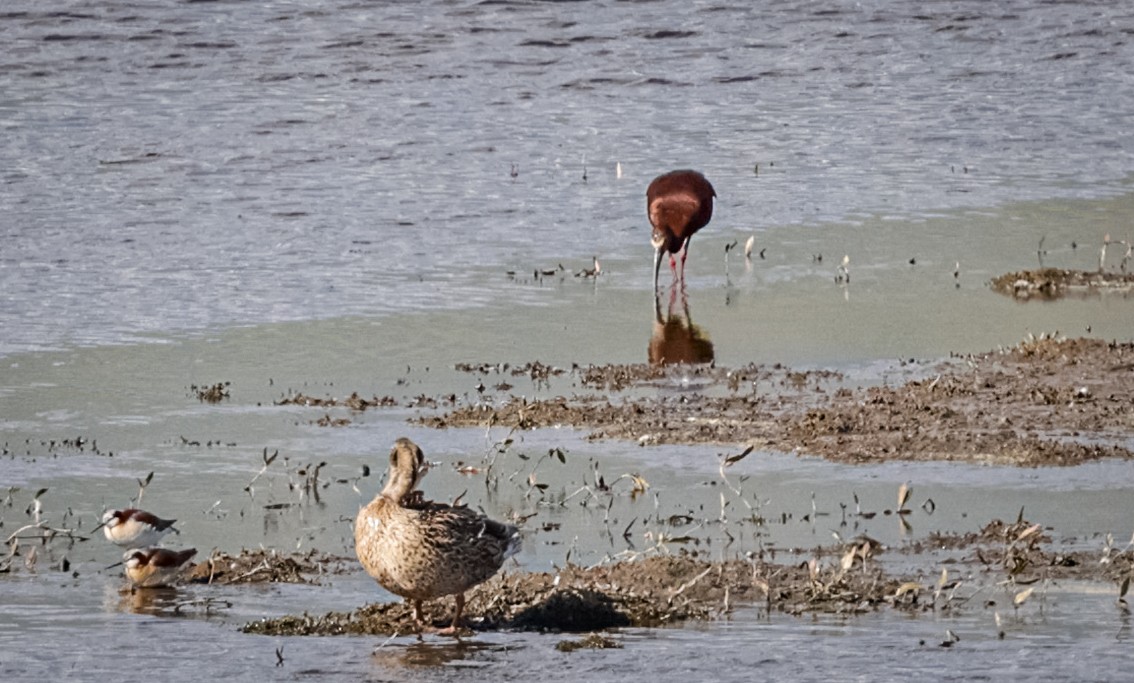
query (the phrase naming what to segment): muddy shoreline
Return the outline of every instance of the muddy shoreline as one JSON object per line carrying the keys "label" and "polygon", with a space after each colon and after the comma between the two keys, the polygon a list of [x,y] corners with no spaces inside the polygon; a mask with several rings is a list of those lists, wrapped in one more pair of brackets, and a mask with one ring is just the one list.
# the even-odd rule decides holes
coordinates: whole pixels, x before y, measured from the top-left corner
{"label": "muddy shoreline", "polygon": [[[590,438],[628,440],[647,448],[656,444],[725,444],[739,454],[724,458],[721,470],[756,449],[813,455],[837,462],[864,463],[894,460],[955,460],[1027,467],[1075,464],[1104,457],[1131,458],[1134,415],[1134,344],[1043,336],[1009,348],[912,365],[899,381],[856,385],[840,372],[820,369],[796,370],[775,364],[740,367],[629,365],[554,367],[536,361],[521,365],[461,364],[454,369],[481,388],[470,398],[454,393],[397,398],[288,396],[276,405],[312,409],[315,425],[345,425],[369,410],[411,409],[414,421],[433,428],[468,427],[526,430],[566,425],[590,430]],[[1022,515],[1013,522],[990,520],[975,533],[934,534],[888,547],[864,535],[810,548],[712,552],[669,520],[644,536],[650,544],[586,567],[570,564],[570,554],[554,572],[528,572],[511,567],[468,593],[467,629],[579,633],[725,619],[738,609],[756,608],[764,613],[850,615],[883,610],[911,613],[959,610],[1015,610],[1061,581],[1088,581],[1102,585],[1122,611],[1134,567],[1134,544],[1101,538],[1087,550],[1054,542],[1057,530],[1028,522]],[[317,592],[326,578],[362,572],[354,558],[311,551],[301,554],[262,550],[212,554],[186,574],[205,611],[216,607],[208,587],[280,583],[310,584]],[[404,601],[366,604],[371,594],[361,591],[353,611],[274,616],[242,625],[243,632],[268,635],[403,634],[422,631]],[[299,485],[317,500],[320,486],[351,486],[351,479],[320,481],[318,468],[295,465]],[[52,550],[64,537],[43,536],[40,567],[67,572],[66,549]],[[5,573],[32,570],[30,545],[15,542],[0,568]],[[425,603],[428,626],[446,626],[454,603],[451,598]],[[153,614],[194,608],[192,603],[155,601],[139,603]],[[547,520],[523,518],[524,532],[534,543],[549,528]],[[564,649],[618,646],[601,637],[564,642]],[[454,464],[462,474],[489,477],[487,468]],[[82,451],[88,444],[80,438],[58,447]],[[904,500],[886,515],[909,514]],[[737,524],[763,524],[754,516]],[[605,486],[595,471],[595,489]]]}
{"label": "muddy shoreline", "polygon": [[[418,396],[405,406],[425,410],[412,420],[432,428],[489,427],[523,430],[568,426],[590,430],[589,439],[626,439],[647,447],[658,444],[724,444],[745,449],[738,459],[754,448],[811,455],[843,463],[948,460],[1026,467],[1067,466],[1101,458],[1130,458],[1134,418],[1134,344],[1041,335],[1010,348],[951,358],[913,368],[904,382],[854,386],[840,372],[754,365],[744,367],[631,365],[552,367],[535,361],[523,365],[459,364],[455,370],[477,377],[477,399]],[[694,550],[660,544],[650,552],[587,568],[569,565],[553,573],[505,572],[469,593],[470,628],[583,632],[627,626],[652,626],[725,617],[738,605],[761,606],[766,612],[852,614],[886,608],[910,611],[1017,608],[1055,581],[1084,580],[1111,584],[1120,609],[1134,569],[1133,546],[1118,547],[1111,538],[1090,553],[1053,546],[1051,530],[1026,521],[1022,514],[1013,524],[994,519],[972,534],[936,534],[889,549],[866,537],[810,550],[711,561]],[[282,635],[387,634],[419,632],[406,603],[372,604],[349,613],[290,615],[246,624],[245,632]],[[325,415],[317,424],[347,424],[354,412],[399,406],[392,398],[363,399],[355,394],[345,399],[296,396],[280,402],[346,412]],[[426,617],[435,627],[446,624],[452,600],[428,602]],[[516,394],[515,385],[529,383],[536,390],[530,395]],[[605,647],[585,640],[564,647]]]}
{"label": "muddy shoreline", "polygon": [[[653,627],[678,624],[685,621],[727,618],[736,608],[755,607],[765,613],[853,615],[882,609],[941,613],[970,609],[1017,609],[1061,580],[1088,580],[1112,585],[1117,608],[1127,610],[1125,598],[1134,569],[1132,546],[1116,547],[1111,539],[1096,552],[1066,552],[1051,543],[1050,530],[1021,518],[1012,523],[992,520],[976,533],[937,536],[889,549],[864,536],[837,546],[816,548],[789,561],[775,561],[759,555],[713,562],[683,550],[670,554],[649,554],[586,568],[570,565],[552,572],[503,572],[469,592],[464,632],[510,630],[567,633],[593,632],[622,627]],[[414,621],[410,604],[400,601],[367,605],[351,612],[292,615],[263,619],[243,625],[242,632],[266,635],[396,635],[438,629],[448,624],[453,600],[445,599],[425,603],[426,628]],[[886,556],[906,556],[918,569],[894,572]],[[577,644],[565,647],[607,646]]]}
{"label": "muddy shoreline", "polygon": [[[892,460],[951,460],[1022,466],[1072,465],[1101,458],[1130,458],[1134,418],[1134,345],[1090,339],[1041,338],[1028,340],[1012,348],[944,360],[900,386],[849,386],[838,373],[755,366],[733,369],[710,366],[606,366],[572,370],[590,391],[542,399],[497,392],[475,404],[456,407],[442,414],[420,417],[419,423],[437,428],[501,426],[527,429],[566,426],[589,429],[591,439],[615,438],[637,441],[640,445],[717,443],[750,445],[760,449],[814,455],[838,462],[862,463]],[[663,391],[693,376],[697,391]],[[479,368],[470,370],[487,377],[489,371]]]}

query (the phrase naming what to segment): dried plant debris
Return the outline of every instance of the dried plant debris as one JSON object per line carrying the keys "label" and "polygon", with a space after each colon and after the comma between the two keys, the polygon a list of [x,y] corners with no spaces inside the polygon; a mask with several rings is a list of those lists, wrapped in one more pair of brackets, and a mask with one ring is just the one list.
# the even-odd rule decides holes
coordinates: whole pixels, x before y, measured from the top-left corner
{"label": "dried plant debris", "polygon": [[[738,560],[712,563],[686,556],[657,556],[634,562],[627,561],[585,569],[571,566],[556,573],[512,573],[499,575],[469,592],[465,613],[470,616],[468,625],[477,630],[507,629],[560,632],[590,632],[625,626],[660,626],[692,619],[707,619],[727,614],[734,603],[760,603],[788,613],[820,612],[844,614],[862,613],[886,605],[903,606],[897,598],[900,580],[886,577],[878,567],[843,562],[833,567],[820,567],[817,561],[790,566]],[[350,613],[331,612],[321,616],[299,615],[246,623],[244,632],[270,635],[402,634],[420,631],[406,602],[372,604]],[[451,600],[435,600],[424,604],[424,617],[431,626],[445,626],[451,617]]]}
{"label": "dried plant debris", "polygon": [[225,399],[230,398],[230,390],[231,382],[225,381],[209,386],[190,385],[190,390],[200,402],[217,403]]}
{"label": "dried plant debris", "polygon": [[355,392],[343,400],[332,397],[315,397],[300,393],[290,394],[275,402],[276,405],[294,405],[310,407],[343,407],[360,412],[373,408],[394,407],[398,406],[398,402],[393,396],[386,396],[380,397],[376,395],[369,399],[365,398]]}
{"label": "dried plant debris", "polygon": [[538,384],[545,384],[553,377],[562,375],[566,372],[564,369],[546,365],[537,360],[521,365],[514,366],[508,363],[497,364],[475,363],[458,363],[455,367],[456,371],[482,375],[509,375],[513,377],[520,377],[527,376],[534,382]]}
{"label": "dried plant debris", "polygon": [[979,531],[965,534],[931,533],[925,540],[909,544],[903,548],[904,552],[918,554],[930,551],[958,550],[963,553],[961,561],[982,571],[1005,575],[1014,585],[1029,585],[1041,579],[1079,579],[1119,583],[1134,573],[1134,539],[1124,548],[1116,548],[1113,537],[1108,535],[1101,554],[1097,551],[1069,550],[1052,546],[1050,530],[1024,519],[1021,511],[1020,517],[1012,524],[993,519]]}
{"label": "dried plant debris", "polygon": [[329,574],[339,574],[354,570],[356,563],[355,559],[324,554],[313,550],[308,552],[285,555],[272,550],[244,550],[234,556],[223,552],[216,552],[205,560],[195,565],[189,573],[189,581],[195,583],[230,585],[235,584],[268,583],[297,583],[312,584],[319,583],[320,578]]}
{"label": "dried plant debris", "polygon": [[1097,294],[1105,290],[1121,290],[1126,291],[1134,289],[1134,273],[1120,272],[1093,272],[1054,268],[1037,269],[1008,273],[991,280],[990,285],[993,290],[1020,300],[1036,298],[1047,300],[1056,299],[1075,294],[1082,295]]}
{"label": "dried plant debris", "polygon": [[34,440],[27,438],[20,442],[10,442],[6,441],[0,444],[0,457],[21,457],[26,459],[47,458],[58,458],[62,456],[70,456],[90,454],[99,456],[114,457],[113,451],[100,449],[96,438],[89,439],[81,435],[74,437],[65,437],[57,439],[40,439]]}
{"label": "dried plant debris", "polygon": [[[524,429],[564,426],[590,428],[592,439],[615,438],[634,440],[643,445],[670,443],[744,443],[768,450],[806,453],[846,462],[897,460],[954,460],[1026,466],[1069,465],[1106,457],[1132,458],[1128,437],[1134,426],[1134,344],[1041,336],[1030,338],[1016,347],[943,362],[928,374],[896,386],[840,387],[831,392],[822,385],[833,378],[820,372],[784,374],[777,385],[756,367],[732,371],[705,368],[703,378],[727,383],[727,391],[718,385],[707,385],[704,391],[611,396],[611,386],[626,388],[656,380],[658,370],[650,366],[620,366],[596,381],[606,392],[540,399],[513,397],[511,401],[462,406],[442,415],[422,416],[415,421],[436,428],[496,425]],[[641,367],[637,375],[629,367]]]}
{"label": "dried plant debris", "polygon": [[561,641],[556,644],[556,649],[562,652],[571,652],[582,649],[620,649],[623,647],[622,643],[607,636],[600,633],[590,633],[579,639],[573,640],[565,640]]}

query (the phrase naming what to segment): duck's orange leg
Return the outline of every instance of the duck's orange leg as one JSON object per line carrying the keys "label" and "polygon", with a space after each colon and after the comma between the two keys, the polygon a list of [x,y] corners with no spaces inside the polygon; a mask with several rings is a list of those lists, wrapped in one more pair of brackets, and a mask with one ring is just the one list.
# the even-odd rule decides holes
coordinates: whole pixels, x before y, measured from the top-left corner
{"label": "duck's orange leg", "polygon": [[438,632],[441,635],[455,635],[459,633],[461,626],[461,618],[465,601],[464,593],[458,593],[456,596],[456,606],[453,620],[450,626]]}

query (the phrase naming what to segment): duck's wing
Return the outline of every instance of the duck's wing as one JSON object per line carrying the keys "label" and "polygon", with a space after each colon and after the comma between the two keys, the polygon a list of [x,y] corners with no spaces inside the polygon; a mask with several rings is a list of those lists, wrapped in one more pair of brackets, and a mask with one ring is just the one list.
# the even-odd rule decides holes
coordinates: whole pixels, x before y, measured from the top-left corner
{"label": "duck's wing", "polygon": [[424,535],[436,552],[482,566],[486,570],[485,579],[502,566],[504,560],[518,552],[521,546],[521,536],[518,528],[513,525],[495,521],[466,507],[456,507],[435,503],[428,507],[416,510],[423,527]]}

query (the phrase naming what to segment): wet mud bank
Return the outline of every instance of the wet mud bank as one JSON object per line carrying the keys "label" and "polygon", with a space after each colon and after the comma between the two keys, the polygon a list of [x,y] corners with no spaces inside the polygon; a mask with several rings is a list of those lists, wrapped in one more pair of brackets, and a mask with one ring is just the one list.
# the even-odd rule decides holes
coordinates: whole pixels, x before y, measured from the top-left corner
{"label": "wet mud bank", "polygon": [[[499,392],[441,414],[417,418],[420,423],[437,428],[503,426],[524,430],[566,425],[591,430],[590,439],[629,439],[642,445],[715,443],[751,445],[761,449],[815,455],[834,461],[860,463],[893,460],[950,460],[1022,466],[1071,465],[1101,458],[1130,458],[1134,427],[1134,345],[1092,339],[1043,337],[1027,340],[1013,348],[948,359],[898,386],[848,386],[839,374],[828,371],[795,372],[781,367],[748,366],[743,368],[631,365],[573,369],[586,391],[567,396],[532,398]],[[679,386],[691,378],[697,390],[663,391],[658,388]]]}
{"label": "wet mud bank", "polygon": [[1038,299],[1043,300],[1053,300],[1071,296],[1085,296],[1098,295],[1104,292],[1119,292],[1128,293],[1134,290],[1134,273],[1098,271],[1088,271],[1054,268],[1040,268],[1042,269],[1012,272],[1004,274],[992,280],[989,284],[993,290],[1020,300]]}
{"label": "wet mud bank", "polygon": [[[588,568],[569,566],[553,574],[516,572],[500,574],[469,593],[466,612],[470,617],[465,625],[475,630],[521,630],[563,632],[583,632],[630,626],[653,627],[724,616],[739,604],[766,603],[778,610],[795,613],[810,611],[849,613],[865,611],[894,600],[900,581],[884,576],[878,567],[809,569],[807,562],[793,566],[754,561],[708,562],[686,555],[653,557]],[[321,616],[301,615],[251,622],[244,627],[244,632],[282,635],[392,634],[420,632],[408,603],[373,604],[350,613],[331,612]],[[432,627],[446,626],[452,614],[452,599],[425,603],[425,617]]]}
{"label": "wet mud bank", "polygon": [[[1126,610],[1125,596],[1134,568],[1132,546],[1116,547],[1111,539],[1096,552],[1065,552],[1051,545],[1050,530],[1019,517],[1013,524],[994,519],[974,534],[937,535],[890,550],[866,536],[832,547],[817,548],[788,562],[754,556],[723,561],[707,561],[690,552],[644,557],[586,568],[570,566],[552,573],[505,572],[469,592],[464,631],[518,630],[548,632],[592,632],[621,627],[653,627],[678,624],[685,621],[727,618],[737,608],[754,607],[770,613],[853,615],[881,609],[894,609],[911,613],[982,609],[1017,609],[1063,579],[1081,579],[1111,584],[1118,609]],[[424,612],[427,625],[416,624],[408,602],[376,603],[351,612],[290,615],[247,623],[242,632],[269,635],[387,635],[416,633],[448,625],[452,599],[426,602]],[[893,573],[888,566],[907,565],[912,558],[915,568]],[[569,642],[567,648],[595,646]],[[901,562],[887,561],[885,555],[903,558]]]}

